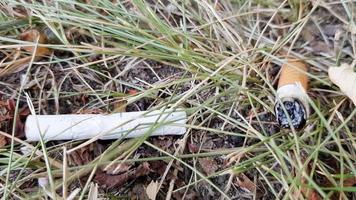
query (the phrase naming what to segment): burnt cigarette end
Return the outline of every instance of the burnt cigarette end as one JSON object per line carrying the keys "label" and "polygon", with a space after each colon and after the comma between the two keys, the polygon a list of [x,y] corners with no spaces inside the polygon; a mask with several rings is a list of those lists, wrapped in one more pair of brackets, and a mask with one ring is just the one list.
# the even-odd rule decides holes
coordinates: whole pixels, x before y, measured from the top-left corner
{"label": "burnt cigarette end", "polygon": [[[282,102],[289,116],[290,117],[291,123],[295,129],[301,129],[306,123],[306,111],[303,105],[299,100],[295,99],[289,99],[287,100],[282,100]],[[278,123],[283,128],[290,128],[290,124],[285,112],[284,112],[283,108],[280,103],[276,103],[275,107],[275,111]]]}

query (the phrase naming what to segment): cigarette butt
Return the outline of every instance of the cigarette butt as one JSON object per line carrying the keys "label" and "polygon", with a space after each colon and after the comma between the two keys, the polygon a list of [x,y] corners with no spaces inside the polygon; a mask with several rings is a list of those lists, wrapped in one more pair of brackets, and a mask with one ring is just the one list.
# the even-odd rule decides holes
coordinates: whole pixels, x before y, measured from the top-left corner
{"label": "cigarette butt", "polygon": [[40,141],[42,136],[43,141],[58,140],[76,140],[89,139],[95,137],[102,140],[138,137],[147,133],[151,127],[157,124],[161,124],[157,129],[153,130],[151,136],[164,135],[182,135],[187,131],[185,126],[187,118],[185,111],[177,111],[173,112],[169,110],[162,111],[158,110],[148,113],[146,112],[126,112],[107,115],[86,114],[78,115],[71,114],[65,115],[31,115],[27,117],[25,125],[25,134],[28,141]]}
{"label": "cigarette butt", "polygon": [[[290,122],[291,122],[294,128],[299,129],[304,126],[308,117],[309,117],[310,111],[307,95],[306,91],[308,87],[307,66],[302,62],[296,59],[289,59],[286,63],[282,65],[281,72],[278,85],[276,101],[275,106],[275,111],[278,123],[284,128],[290,128]],[[281,101],[284,107],[288,113],[290,120],[289,121],[283,108],[280,103]]]}
{"label": "cigarette butt", "polygon": [[294,60],[289,59],[288,62],[282,65],[280,78],[279,79],[278,88],[282,87],[289,84],[293,84],[300,83],[301,86],[306,90],[307,90],[308,84],[308,78],[306,74],[307,70],[307,69],[306,65],[302,62],[294,59]]}
{"label": "cigarette butt", "polygon": [[[38,43],[41,44],[46,44],[47,42],[47,36],[35,29],[31,29],[23,33],[19,36],[20,39],[26,41],[36,42],[38,38]],[[51,51],[46,47],[37,46],[35,55],[38,56],[42,56],[50,54]],[[32,52],[34,48],[33,46],[27,46],[22,48],[28,52]]]}

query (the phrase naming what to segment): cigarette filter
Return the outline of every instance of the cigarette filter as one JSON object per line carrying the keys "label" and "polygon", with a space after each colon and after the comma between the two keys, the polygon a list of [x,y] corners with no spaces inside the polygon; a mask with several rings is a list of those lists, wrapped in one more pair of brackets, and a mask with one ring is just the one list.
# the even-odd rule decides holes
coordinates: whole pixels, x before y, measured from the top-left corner
{"label": "cigarette filter", "polygon": [[[25,32],[20,35],[20,39],[23,40],[27,41],[36,42],[38,38],[38,42],[39,44],[43,44],[47,43],[47,36],[41,33],[37,30],[36,29],[32,29]],[[51,51],[46,47],[37,46],[35,56],[42,56],[50,54]],[[33,46],[27,46],[22,48],[28,52],[32,52],[34,48]]]}
{"label": "cigarette filter", "polygon": [[[275,111],[277,120],[281,127],[286,128],[290,128],[290,122],[294,128],[298,129],[304,126],[309,115],[309,106],[306,91],[308,86],[307,67],[303,62],[296,60],[289,59],[286,63],[282,65],[281,72],[278,85],[276,101],[275,106]],[[283,109],[281,102],[286,110],[291,121],[289,121],[287,116]]]}
{"label": "cigarette filter", "polygon": [[95,137],[102,140],[137,137],[146,134],[152,126],[160,124],[158,128],[153,130],[151,134],[152,136],[163,135],[183,135],[186,131],[185,125],[187,118],[185,111],[177,111],[173,112],[170,110],[161,111],[157,110],[150,112],[128,112],[111,114],[109,115],[85,114],[73,115],[75,114],[61,115],[32,115],[28,116],[25,125],[25,133],[28,141],[38,141],[42,138],[44,141],[55,140],[74,140],[89,139]]}

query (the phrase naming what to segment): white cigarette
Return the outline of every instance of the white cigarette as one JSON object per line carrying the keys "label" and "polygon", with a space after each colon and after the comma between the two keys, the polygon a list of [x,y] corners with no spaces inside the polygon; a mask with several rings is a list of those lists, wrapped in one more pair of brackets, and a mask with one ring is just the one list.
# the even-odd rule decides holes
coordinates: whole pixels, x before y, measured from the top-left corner
{"label": "white cigarette", "polygon": [[[164,112],[160,110],[149,112],[145,111],[141,112],[129,112],[110,114],[108,115],[86,114],[48,115],[28,115],[25,125],[25,132],[27,141],[39,141],[41,138],[45,141],[56,140],[74,140],[89,139],[96,137],[103,140],[112,139],[138,137],[148,133],[150,131],[152,131],[151,136],[166,135],[181,135],[185,133],[186,129],[185,125],[188,117],[184,111],[179,111],[165,110]],[[151,130],[154,125],[159,125],[159,127]]]}

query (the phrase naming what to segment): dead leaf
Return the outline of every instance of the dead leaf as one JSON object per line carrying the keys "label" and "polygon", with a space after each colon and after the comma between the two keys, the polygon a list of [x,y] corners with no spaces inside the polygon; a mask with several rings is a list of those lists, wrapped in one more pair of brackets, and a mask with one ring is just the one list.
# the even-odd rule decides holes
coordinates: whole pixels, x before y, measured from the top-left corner
{"label": "dead leaf", "polygon": [[30,11],[27,10],[23,7],[15,7],[17,8],[13,8],[12,13],[15,17],[23,19],[27,19],[29,15]]}
{"label": "dead leaf", "polygon": [[146,193],[149,199],[151,200],[155,200],[158,192],[159,186],[159,182],[157,181],[151,181],[151,183],[147,186],[146,191]]}
{"label": "dead leaf", "polygon": [[2,135],[0,135],[0,148],[4,147],[7,143],[6,137]]}
{"label": "dead leaf", "polygon": [[132,168],[132,163],[124,162],[126,163],[122,163],[111,165],[108,167],[103,170],[108,174],[115,175],[127,172],[129,170]]}
{"label": "dead leaf", "polygon": [[212,139],[209,139],[205,140],[202,144],[201,149],[202,151],[209,150],[213,149],[214,145],[214,141]]}
{"label": "dead leaf", "polygon": [[353,64],[351,65],[344,63],[339,67],[330,67],[328,71],[328,74],[331,81],[339,87],[341,91],[351,99],[356,106],[356,89],[355,91],[356,83],[356,74],[353,70],[353,69],[352,65],[355,65]]}
{"label": "dead leaf", "polygon": [[193,143],[188,143],[188,147],[189,151],[190,152],[194,154],[194,153],[198,153],[199,152],[199,148],[198,145],[197,145]]}
{"label": "dead leaf", "polygon": [[128,173],[121,174],[119,175],[110,175],[101,170],[100,170],[96,172],[95,180],[101,187],[110,189],[111,188],[115,187],[119,187],[125,184],[130,178],[130,174]]}
{"label": "dead leaf", "polygon": [[172,148],[173,142],[173,137],[169,137],[165,136],[167,137],[158,137],[151,139],[153,140],[153,144],[161,149],[170,153],[175,149]]}
{"label": "dead leaf", "polygon": [[28,64],[31,60],[31,56],[29,56],[22,58],[17,58],[19,57],[12,58],[12,60],[8,62],[1,63],[0,66],[0,77],[3,76],[10,75],[8,74],[16,73],[26,68]]}
{"label": "dead leaf", "polygon": [[[21,40],[33,42],[37,42],[37,39],[39,44],[43,44],[47,43],[47,37],[42,33],[35,29],[31,29],[21,34],[19,37]],[[35,56],[38,57],[46,55],[49,55],[51,51],[46,47],[43,47],[37,46],[36,53],[35,51]],[[33,52],[35,48],[34,46],[26,46],[28,47],[23,47],[24,50],[28,52]]]}
{"label": "dead leaf", "polygon": [[217,163],[213,158],[207,157],[205,158],[199,158],[198,161],[201,167],[206,174],[209,175],[213,174],[218,168],[218,164]]}
{"label": "dead leaf", "polygon": [[26,118],[30,113],[30,111],[27,106],[25,106],[21,108],[18,109],[18,112],[16,116],[13,115],[15,115],[16,105],[15,101],[12,99],[10,99],[6,101],[6,103],[3,102],[0,104],[0,108],[2,108],[5,110],[4,113],[1,113],[0,118],[0,122],[5,122],[6,120],[8,124],[12,125],[14,120],[16,120],[15,135],[15,137],[22,138],[26,137],[25,136],[24,129],[24,123],[26,119]]}
{"label": "dead leaf", "polygon": [[[150,167],[153,172],[161,176],[165,173],[167,167],[167,163],[163,162],[165,161],[159,160],[155,160],[157,161],[151,161],[150,163]],[[167,179],[169,179],[173,178],[173,177],[169,175],[173,173],[168,172]]]}
{"label": "dead leaf", "polygon": [[[24,56],[19,50],[16,50],[6,57],[7,58],[0,63],[0,77],[3,76],[18,72],[24,69],[28,66],[28,64],[32,59],[32,55],[28,55]],[[35,42],[38,40],[38,44],[43,44],[47,43],[47,39],[45,35],[37,30],[35,29],[31,29],[19,35],[19,39],[24,41]],[[48,55],[52,52],[46,47],[41,46],[37,46],[36,51],[34,55],[35,57],[34,59],[35,61],[41,58],[43,56]],[[23,49],[28,52],[33,53],[35,46],[24,46]]]}
{"label": "dead leaf", "polygon": [[356,185],[356,177],[350,177],[352,178],[348,178],[344,180],[343,186],[346,187],[351,187]]}
{"label": "dead leaf", "polygon": [[256,191],[257,185],[256,187],[255,183],[250,180],[245,174],[242,173],[237,176],[235,182],[234,180],[234,184],[238,187],[240,187],[240,188],[249,192],[253,192]]}
{"label": "dead leaf", "polygon": [[136,170],[136,177],[144,176],[145,175],[149,173],[150,171],[150,166],[148,162],[145,162],[141,164]]}
{"label": "dead leaf", "polygon": [[146,162],[144,162],[136,168],[126,172],[126,173],[121,174],[117,175],[112,175],[108,174],[101,170],[96,171],[95,181],[101,185],[102,187],[110,189],[115,187],[119,187],[123,185],[129,181],[145,175],[149,174],[150,170],[150,165]]}
{"label": "dead leaf", "polygon": [[90,150],[91,146],[93,148],[94,143],[91,143],[90,145],[83,147],[75,151],[70,153],[68,156],[68,160],[70,165],[75,166],[79,166],[84,165],[88,163],[92,160],[92,154]]}

